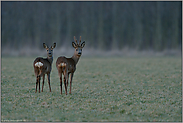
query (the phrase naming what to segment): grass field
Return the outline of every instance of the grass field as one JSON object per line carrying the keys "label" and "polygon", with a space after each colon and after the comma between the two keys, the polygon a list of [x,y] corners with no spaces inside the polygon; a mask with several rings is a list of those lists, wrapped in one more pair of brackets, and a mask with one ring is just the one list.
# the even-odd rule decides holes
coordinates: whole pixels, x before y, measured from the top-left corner
{"label": "grass field", "polygon": [[[33,70],[33,62],[34,58],[14,58],[2,57],[1,62],[1,121],[72,121],[91,121],[95,122],[110,121],[139,121],[143,122],[148,121],[182,121],[182,72],[181,57],[160,57],[146,58],[142,57],[138,58],[128,58],[124,57],[118,58],[90,58],[82,57],[77,65],[77,69],[73,79],[72,94],[65,95],[65,89],[63,89],[63,94],[60,96],[60,90],[58,73],[55,65],[56,59],[54,59],[52,67],[53,67],[51,75],[51,84],[52,92],[49,91],[47,79],[44,86],[44,92],[40,93],[35,93],[35,85],[36,79]],[[42,87],[42,80],[41,85]]]}

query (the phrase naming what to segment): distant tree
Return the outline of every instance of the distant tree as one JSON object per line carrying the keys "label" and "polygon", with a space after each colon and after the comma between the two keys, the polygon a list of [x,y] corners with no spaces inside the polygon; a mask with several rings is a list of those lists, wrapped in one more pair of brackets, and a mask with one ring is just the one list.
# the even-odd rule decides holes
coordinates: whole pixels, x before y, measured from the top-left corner
{"label": "distant tree", "polygon": [[98,29],[97,27],[98,31],[97,37],[98,41],[98,47],[100,50],[104,50],[105,48],[105,44],[106,46],[104,39],[104,19],[103,21],[104,17],[103,18],[104,14],[104,6],[103,8],[104,4],[103,2],[97,2],[98,6],[98,18],[97,16],[98,20],[97,19],[98,23]]}
{"label": "distant tree", "polygon": [[19,50],[22,46],[26,46],[38,48],[42,48],[42,42],[57,42],[58,46],[70,46],[70,41],[72,41],[74,35],[79,39],[80,34],[83,39],[89,41],[85,46],[102,50],[124,49],[123,48],[127,47],[131,49],[146,50],[151,49],[157,51],[161,51],[167,49],[176,49],[181,47],[182,43],[182,1],[146,1],[108,1],[92,1],[88,2],[84,1],[77,2],[65,1],[30,1],[1,1],[1,39],[3,47],[8,47],[12,49]]}

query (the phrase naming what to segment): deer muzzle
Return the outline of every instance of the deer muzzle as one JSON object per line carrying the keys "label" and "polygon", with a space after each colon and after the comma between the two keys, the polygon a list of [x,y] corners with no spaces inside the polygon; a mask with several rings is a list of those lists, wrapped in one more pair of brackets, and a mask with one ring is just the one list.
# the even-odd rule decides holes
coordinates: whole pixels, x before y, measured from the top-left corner
{"label": "deer muzzle", "polygon": [[83,53],[79,52],[78,51],[78,55],[81,55]]}

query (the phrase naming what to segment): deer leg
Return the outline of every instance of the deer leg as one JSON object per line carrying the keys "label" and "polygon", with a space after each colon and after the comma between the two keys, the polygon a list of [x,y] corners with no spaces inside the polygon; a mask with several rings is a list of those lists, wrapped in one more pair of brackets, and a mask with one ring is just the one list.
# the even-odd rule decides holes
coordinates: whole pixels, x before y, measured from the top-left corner
{"label": "deer leg", "polygon": [[42,93],[43,91],[44,84],[45,74],[43,74],[43,78],[42,87]]}
{"label": "deer leg", "polygon": [[50,92],[51,92],[50,79],[50,73],[48,73],[47,76],[49,87]]}
{"label": "deer leg", "polygon": [[60,73],[60,83],[61,95],[62,93],[62,73]]}
{"label": "deer leg", "polygon": [[66,68],[65,67],[64,74],[64,81],[66,96],[67,94],[67,89],[68,77],[68,73]]}
{"label": "deer leg", "polygon": [[64,76],[64,82],[66,95],[67,95],[67,91],[66,78],[66,73]]}
{"label": "deer leg", "polygon": [[71,94],[71,89],[72,83],[73,73],[71,73],[70,80],[70,89],[69,93]]}
{"label": "deer leg", "polygon": [[38,84],[39,88],[39,94],[40,92],[40,82],[41,78],[39,74]]}
{"label": "deer leg", "polygon": [[35,94],[37,91],[38,79],[39,78],[37,75],[36,80],[36,87]]}
{"label": "deer leg", "polygon": [[69,75],[70,74],[67,74],[66,79],[66,88],[68,88],[68,83],[69,79],[68,81]]}
{"label": "deer leg", "polygon": [[68,81],[68,75],[65,69],[64,74],[64,79],[65,91],[66,96],[67,94],[67,85],[66,81]]}
{"label": "deer leg", "polygon": [[66,84],[68,88],[69,75],[69,73],[66,80]]}

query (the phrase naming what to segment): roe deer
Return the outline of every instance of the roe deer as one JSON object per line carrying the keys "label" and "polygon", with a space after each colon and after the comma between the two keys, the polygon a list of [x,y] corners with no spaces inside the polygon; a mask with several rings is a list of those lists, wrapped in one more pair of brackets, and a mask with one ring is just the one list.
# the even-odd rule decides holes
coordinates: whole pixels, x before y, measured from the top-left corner
{"label": "roe deer", "polygon": [[60,83],[61,93],[62,95],[62,73],[64,76],[64,78],[65,92],[67,96],[67,89],[69,76],[70,74],[70,89],[69,93],[71,94],[72,79],[75,71],[76,69],[76,64],[77,64],[82,53],[82,49],[85,45],[85,40],[82,44],[81,41],[81,35],[80,38],[79,45],[77,42],[77,38],[76,40],[74,35],[74,38],[75,42],[72,42],[72,45],[75,49],[74,55],[70,58],[66,58],[65,56],[58,57],[57,61],[56,62],[56,66],[58,70],[58,72],[60,79]]}
{"label": "roe deer", "polygon": [[50,91],[51,93],[50,79],[50,75],[52,67],[53,55],[52,57],[53,53],[53,49],[56,47],[56,43],[52,44],[54,45],[49,48],[45,43],[43,43],[43,47],[47,50],[47,58],[38,57],[34,60],[33,65],[36,78],[36,88],[35,92],[37,92],[37,85],[39,85],[39,94],[40,92],[40,81],[42,76],[43,78],[42,89],[42,93],[43,91],[44,82],[45,74],[47,74],[47,77]]}

